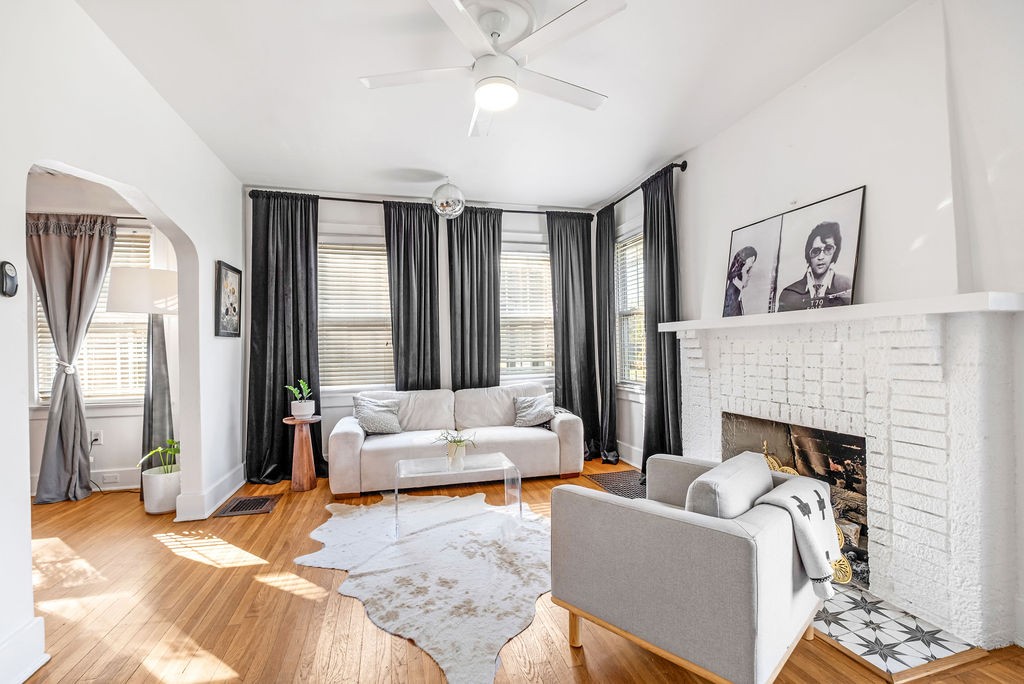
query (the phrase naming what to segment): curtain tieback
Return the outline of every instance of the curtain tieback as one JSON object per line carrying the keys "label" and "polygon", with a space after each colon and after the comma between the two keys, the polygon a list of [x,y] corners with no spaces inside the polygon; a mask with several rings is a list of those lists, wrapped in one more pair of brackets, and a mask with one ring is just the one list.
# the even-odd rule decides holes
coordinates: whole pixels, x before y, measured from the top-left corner
{"label": "curtain tieback", "polygon": [[70,375],[75,374],[76,370],[75,365],[60,360],[56,360],[57,365],[63,367],[64,374]]}

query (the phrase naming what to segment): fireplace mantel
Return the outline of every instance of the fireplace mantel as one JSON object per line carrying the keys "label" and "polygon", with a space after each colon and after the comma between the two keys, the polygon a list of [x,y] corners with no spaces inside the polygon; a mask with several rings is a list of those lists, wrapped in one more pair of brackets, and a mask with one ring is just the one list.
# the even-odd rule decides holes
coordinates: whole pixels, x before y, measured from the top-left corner
{"label": "fireplace mantel", "polygon": [[712,319],[704,319],[662,323],[659,327],[659,332],[674,332],[679,333],[690,330],[704,330],[757,327],[860,320],[898,316],[983,312],[994,313],[1007,313],[1024,312],[1024,293],[988,292],[977,292],[940,297],[853,305],[849,306]]}

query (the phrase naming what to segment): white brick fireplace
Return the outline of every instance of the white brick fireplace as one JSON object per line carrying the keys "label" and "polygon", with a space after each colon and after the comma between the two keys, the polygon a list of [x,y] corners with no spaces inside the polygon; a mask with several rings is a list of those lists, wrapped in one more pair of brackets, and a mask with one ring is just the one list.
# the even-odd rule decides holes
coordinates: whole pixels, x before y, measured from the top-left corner
{"label": "white brick fireplace", "polygon": [[1021,578],[1023,502],[1019,505],[1018,469],[1022,382],[1024,373],[1023,296],[994,293],[976,293],[937,300],[862,305],[833,309],[663,324],[660,330],[676,333],[680,341],[683,453],[720,459],[722,411],[863,436],[867,438],[869,552],[873,593],[969,641],[989,648],[1022,641],[1024,613]]}

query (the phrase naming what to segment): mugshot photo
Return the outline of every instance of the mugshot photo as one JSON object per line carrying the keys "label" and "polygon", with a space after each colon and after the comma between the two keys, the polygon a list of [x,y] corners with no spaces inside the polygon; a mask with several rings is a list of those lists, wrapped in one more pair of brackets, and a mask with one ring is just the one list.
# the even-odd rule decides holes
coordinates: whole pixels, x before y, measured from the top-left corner
{"label": "mugshot photo", "polygon": [[778,216],[733,230],[726,272],[723,317],[770,313],[774,308],[776,275],[782,217]]}
{"label": "mugshot photo", "polygon": [[841,194],[783,214],[782,219],[776,290],[775,310],[780,312],[850,305],[853,301],[857,256],[861,225],[865,186]]}

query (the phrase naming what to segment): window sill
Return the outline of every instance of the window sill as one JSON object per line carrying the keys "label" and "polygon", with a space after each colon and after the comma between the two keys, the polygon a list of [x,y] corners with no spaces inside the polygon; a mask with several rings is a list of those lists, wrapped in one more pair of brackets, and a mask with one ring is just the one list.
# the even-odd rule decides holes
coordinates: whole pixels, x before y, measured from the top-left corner
{"label": "window sill", "polygon": [[[116,402],[111,401],[90,403],[85,403],[85,413],[87,418],[139,417],[143,416],[144,403],[141,399],[132,401]],[[48,403],[39,403],[29,406],[30,420],[46,420],[50,407]]]}
{"label": "window sill", "polygon": [[616,394],[617,398],[638,403],[644,403],[646,394],[645,386],[635,383],[619,383],[616,387]]}

